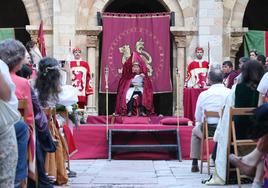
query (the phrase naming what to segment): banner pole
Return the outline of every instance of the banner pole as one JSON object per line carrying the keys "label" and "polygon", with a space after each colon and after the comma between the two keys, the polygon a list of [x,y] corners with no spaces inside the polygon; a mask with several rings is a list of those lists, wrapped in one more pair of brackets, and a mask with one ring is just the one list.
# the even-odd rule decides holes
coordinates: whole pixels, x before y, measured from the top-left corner
{"label": "banner pole", "polygon": [[209,68],[208,72],[210,72],[211,68],[210,61],[210,43],[208,41],[208,60]]}
{"label": "banner pole", "polygon": [[176,74],[177,88],[177,131],[179,128],[178,129],[179,125],[179,115],[180,105],[180,101],[179,98],[180,100],[179,95],[180,83],[179,76],[180,78],[179,71],[178,67],[176,67]]}
{"label": "banner pole", "polygon": [[108,128],[109,124],[108,119],[109,121],[108,116],[108,91],[109,87],[108,85],[108,81],[109,69],[107,64],[105,67],[105,81],[106,97],[106,138],[108,141]]}

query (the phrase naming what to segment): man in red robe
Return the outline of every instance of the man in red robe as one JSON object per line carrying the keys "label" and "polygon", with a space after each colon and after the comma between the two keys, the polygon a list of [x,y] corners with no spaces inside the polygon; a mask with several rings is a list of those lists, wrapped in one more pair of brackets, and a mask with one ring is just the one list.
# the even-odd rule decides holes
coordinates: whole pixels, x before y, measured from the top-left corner
{"label": "man in red robe", "polygon": [[207,75],[208,75],[209,64],[207,61],[203,60],[203,56],[204,52],[203,48],[199,47],[197,47],[195,51],[196,59],[189,64],[187,68],[187,75],[186,82],[186,86],[192,88],[203,88],[206,84]]}
{"label": "man in red robe", "polygon": [[79,108],[84,108],[84,107],[87,103],[87,96],[93,94],[93,89],[90,84],[90,68],[88,64],[88,62],[82,60],[81,57],[81,52],[82,52],[80,48],[74,48],[73,51],[73,53],[75,60],[74,60],[70,62],[71,74],[72,86],[78,89],[78,104]]}
{"label": "man in red robe", "polygon": [[[116,114],[132,116],[132,111],[131,113],[134,98],[138,95],[140,98],[140,115],[144,116],[152,114],[154,112],[153,103],[153,93],[152,84],[150,79],[147,74],[148,70],[147,66],[143,60],[137,52],[133,52],[132,54],[124,64],[123,67],[122,77],[121,78],[118,85],[116,104],[115,110]],[[142,79],[142,85],[139,83]]]}

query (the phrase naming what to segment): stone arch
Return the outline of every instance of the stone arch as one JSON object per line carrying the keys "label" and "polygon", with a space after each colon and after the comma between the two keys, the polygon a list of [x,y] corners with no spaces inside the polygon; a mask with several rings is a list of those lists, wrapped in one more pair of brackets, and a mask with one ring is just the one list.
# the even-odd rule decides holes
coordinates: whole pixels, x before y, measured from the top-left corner
{"label": "stone arch", "polygon": [[249,0],[225,0],[224,3],[224,24],[225,26],[229,26],[233,28],[242,28],[243,19],[245,11],[246,8]]}
{"label": "stone arch", "polygon": [[44,25],[51,26],[52,26],[53,6],[53,0],[35,0],[37,1],[29,0],[22,0],[23,3],[27,12],[30,23],[30,25],[39,25],[41,20],[45,21],[44,22]]}
{"label": "stone arch", "polygon": [[[88,51],[87,59],[90,64],[91,69],[96,76],[92,79],[94,84],[94,91],[99,91],[98,87],[99,80],[98,76],[99,64],[101,49],[100,43],[101,37],[100,32],[101,34],[102,29],[97,22],[97,12],[105,12],[106,7],[116,0],[80,0],[77,4],[75,14],[76,40],[75,44],[78,46],[84,46],[84,50]],[[197,34],[196,28],[197,28],[197,16],[198,3],[196,3],[196,0],[154,0],[162,4],[165,10],[172,12],[175,12],[175,27],[170,27],[172,35],[173,45],[171,50],[179,53],[178,57],[182,57],[177,59],[177,55],[173,54],[171,59],[174,59],[173,66],[173,72],[175,71],[174,67],[178,65],[183,65],[179,67],[185,67],[186,45],[186,36],[191,36]],[[182,104],[182,98],[179,98],[180,102],[176,102],[177,100],[176,95],[183,96],[183,90],[181,86],[178,93],[178,88],[175,88],[173,94],[172,98],[173,103],[172,108],[173,114],[178,113],[174,110],[176,109],[182,116],[183,112]],[[95,100],[88,99],[90,108],[93,109],[90,113],[94,114],[98,114],[100,109],[99,100],[99,93],[95,93],[90,97]],[[175,46],[174,40],[175,35],[179,39]],[[182,74],[184,74],[184,68],[182,68]],[[189,41],[193,39],[189,37]]]}
{"label": "stone arch", "polygon": [[[196,27],[196,12],[197,10],[196,3],[193,2],[196,0],[156,0],[159,1],[168,11],[175,12],[175,26],[181,26]],[[81,0],[77,6],[76,23],[77,28],[81,29],[87,27],[85,28],[89,28],[93,26],[97,26],[97,12],[103,12],[108,5],[115,0],[99,0],[93,1],[85,0]],[[84,23],[88,23],[86,27]]]}

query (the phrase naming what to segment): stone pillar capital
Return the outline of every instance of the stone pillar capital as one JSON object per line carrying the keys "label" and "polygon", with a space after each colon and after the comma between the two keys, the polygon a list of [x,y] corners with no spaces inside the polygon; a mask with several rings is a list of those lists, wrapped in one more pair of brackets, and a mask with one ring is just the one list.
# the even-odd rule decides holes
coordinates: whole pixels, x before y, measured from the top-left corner
{"label": "stone pillar capital", "polygon": [[87,46],[87,47],[92,48],[96,48],[98,44],[99,41],[97,36],[93,35],[89,35],[88,37],[87,35],[87,44],[86,42]]}
{"label": "stone pillar capital", "polygon": [[177,48],[186,48],[188,46],[187,41],[187,37],[195,36],[198,35],[198,31],[197,30],[193,28],[177,27],[170,27],[170,30],[174,37],[174,38]]}
{"label": "stone pillar capital", "polygon": [[[26,28],[27,32],[30,34],[31,38],[31,40],[36,41],[37,41],[38,36],[39,26],[35,25],[27,25]],[[53,33],[53,31],[51,27],[44,26],[44,34],[47,35],[52,35]]]}
{"label": "stone pillar capital", "polygon": [[236,55],[236,54],[238,51],[243,41],[243,37],[245,33],[246,32],[241,31],[235,32],[237,31],[232,31],[230,37],[231,35],[230,42],[230,57],[231,59],[235,59]]}
{"label": "stone pillar capital", "polygon": [[186,41],[186,36],[174,36],[174,40],[176,44],[176,47],[179,48],[186,48],[187,40]]}

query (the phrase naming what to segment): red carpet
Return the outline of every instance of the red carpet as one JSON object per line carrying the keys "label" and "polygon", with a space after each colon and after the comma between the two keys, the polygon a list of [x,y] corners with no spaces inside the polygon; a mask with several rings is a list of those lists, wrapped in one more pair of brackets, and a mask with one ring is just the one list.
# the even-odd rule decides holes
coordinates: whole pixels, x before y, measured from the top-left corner
{"label": "red carpet", "polygon": [[[169,120],[173,119],[176,120],[176,123],[167,123],[170,125],[175,125],[177,124],[177,120],[176,116],[158,116],[142,117],[134,116],[130,117],[122,116],[116,116],[115,115],[113,124],[166,124],[164,123],[160,123],[164,120]],[[87,119],[87,124],[106,124],[106,116],[88,116]],[[188,122],[192,120],[189,119],[184,117],[180,117],[179,120],[180,125],[188,125]],[[108,119],[109,124],[112,124],[112,116],[109,116]],[[139,121],[146,119],[149,121],[143,122],[145,121],[141,122]]]}
{"label": "red carpet", "polygon": [[[72,156],[72,159],[108,159],[108,141],[106,138],[106,129],[105,125],[87,125],[85,126],[81,126],[77,129],[74,130],[74,137],[78,150],[78,152]],[[176,159],[176,156],[171,154],[167,152],[153,152],[148,153],[140,152],[127,152],[123,153],[118,153],[113,155],[113,159],[172,159]],[[189,159],[190,149],[190,145],[191,133],[193,126],[179,126],[179,131],[182,153],[182,159]],[[132,124],[125,125],[119,124],[109,125],[109,128],[123,129],[151,129],[155,130],[172,129],[176,126],[170,126],[155,124],[140,125],[136,124]],[[148,143],[147,139],[143,137],[138,137],[134,142],[143,142]]]}

